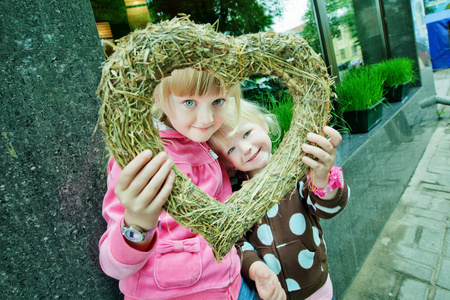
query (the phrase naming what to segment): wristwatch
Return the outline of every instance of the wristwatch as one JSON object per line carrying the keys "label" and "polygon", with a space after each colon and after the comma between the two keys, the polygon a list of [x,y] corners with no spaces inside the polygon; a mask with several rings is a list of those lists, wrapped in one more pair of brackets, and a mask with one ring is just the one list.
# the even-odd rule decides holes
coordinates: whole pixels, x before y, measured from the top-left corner
{"label": "wristwatch", "polygon": [[133,242],[140,242],[144,241],[148,239],[154,234],[157,229],[161,227],[160,225],[161,223],[159,219],[158,222],[156,226],[151,230],[146,232],[140,227],[136,225],[126,226],[125,225],[123,218],[122,220],[121,227],[121,231],[124,237]]}
{"label": "wristwatch", "polygon": [[328,194],[334,190],[338,188],[344,188],[344,182],[342,168],[334,166],[333,166],[330,171],[329,177],[329,181],[328,185],[324,188],[319,188],[315,187],[312,179],[308,176],[307,177],[309,189],[316,195],[322,198],[323,197]]}

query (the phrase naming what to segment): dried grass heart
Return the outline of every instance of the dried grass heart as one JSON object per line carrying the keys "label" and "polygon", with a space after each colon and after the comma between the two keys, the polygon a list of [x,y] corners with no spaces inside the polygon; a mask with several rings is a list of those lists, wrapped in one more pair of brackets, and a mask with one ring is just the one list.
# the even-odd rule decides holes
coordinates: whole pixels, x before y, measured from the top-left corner
{"label": "dried grass heart", "polygon": [[206,70],[230,85],[257,73],[279,76],[290,90],[294,100],[293,117],[290,129],[266,168],[245,184],[224,203],[220,203],[192,184],[188,177],[175,167],[176,178],[173,190],[164,208],[178,223],[202,235],[211,246],[217,261],[221,260],[230,250],[235,242],[274,205],[290,192],[307,169],[302,160],[301,146],[308,132],[320,132],[329,119],[331,79],[322,60],[300,35],[288,35],[271,32],[244,35],[236,38],[216,32],[212,26],[196,24],[186,18],[177,18],[157,24],[149,24],[146,29],[133,32],[120,40],[113,53],[104,64],[102,79],[97,92],[102,102],[99,122],[104,132],[107,145],[120,167],[127,165],[134,157],[145,149],[149,149],[155,154],[163,150],[163,143],[152,123],[151,112],[153,90],[163,76],[170,74],[175,69],[190,67],[200,70]]}

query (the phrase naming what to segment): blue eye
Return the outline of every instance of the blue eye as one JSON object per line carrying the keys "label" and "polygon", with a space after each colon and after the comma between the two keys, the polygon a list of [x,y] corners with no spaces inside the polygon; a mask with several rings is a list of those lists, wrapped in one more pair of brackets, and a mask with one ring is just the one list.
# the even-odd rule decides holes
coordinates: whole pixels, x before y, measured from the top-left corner
{"label": "blue eye", "polygon": [[251,131],[252,130],[250,130],[246,132],[243,136],[244,139],[250,135]]}
{"label": "blue eye", "polygon": [[196,104],[194,100],[187,100],[183,102],[185,106],[190,107],[194,107],[195,105]]}
{"label": "blue eye", "polygon": [[213,104],[216,105],[222,105],[225,101],[225,100],[221,98],[222,99],[217,99],[213,101]]}
{"label": "blue eye", "polygon": [[235,149],[235,147],[231,147],[228,151],[228,154],[231,154]]}

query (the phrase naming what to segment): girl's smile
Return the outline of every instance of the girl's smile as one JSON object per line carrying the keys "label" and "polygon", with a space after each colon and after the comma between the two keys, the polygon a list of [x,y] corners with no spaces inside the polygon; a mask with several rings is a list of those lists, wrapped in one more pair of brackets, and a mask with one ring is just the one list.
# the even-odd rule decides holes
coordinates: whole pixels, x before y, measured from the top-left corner
{"label": "girl's smile", "polygon": [[250,162],[256,159],[259,154],[261,150],[261,149],[260,147],[257,151],[247,162]]}
{"label": "girl's smile", "polygon": [[244,123],[236,133],[230,138],[228,143],[224,145],[221,151],[232,165],[237,169],[246,172],[251,176],[257,173],[267,165],[271,156],[272,143],[268,134],[268,129],[253,123]]}
{"label": "girl's smile", "polygon": [[209,130],[213,125],[205,127],[203,127],[191,126],[194,128],[200,131],[205,132]]}

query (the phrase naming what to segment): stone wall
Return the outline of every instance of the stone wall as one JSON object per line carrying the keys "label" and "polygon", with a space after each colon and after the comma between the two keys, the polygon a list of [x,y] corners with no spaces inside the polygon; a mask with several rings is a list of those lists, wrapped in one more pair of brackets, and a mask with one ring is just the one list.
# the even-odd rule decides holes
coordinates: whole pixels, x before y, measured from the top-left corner
{"label": "stone wall", "polygon": [[108,278],[101,271],[98,260],[98,241],[105,228],[105,223],[101,216],[102,199],[105,189],[106,152],[100,132],[93,135],[97,119],[99,104],[95,94],[101,75],[100,65],[104,58],[89,0],[45,1],[0,1],[0,97],[1,101],[0,124],[0,212],[0,280],[3,299],[69,299],[109,299],[120,298],[116,281]]}

